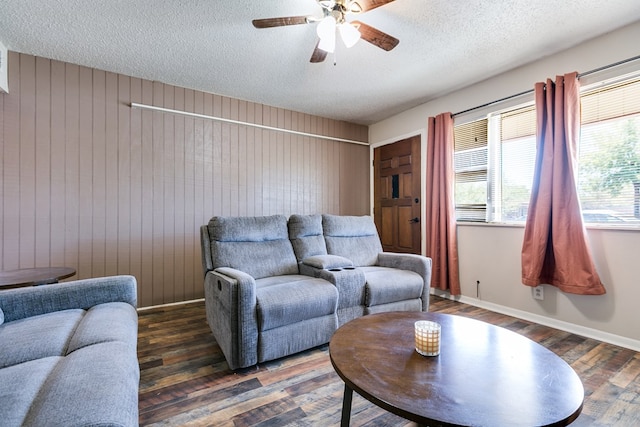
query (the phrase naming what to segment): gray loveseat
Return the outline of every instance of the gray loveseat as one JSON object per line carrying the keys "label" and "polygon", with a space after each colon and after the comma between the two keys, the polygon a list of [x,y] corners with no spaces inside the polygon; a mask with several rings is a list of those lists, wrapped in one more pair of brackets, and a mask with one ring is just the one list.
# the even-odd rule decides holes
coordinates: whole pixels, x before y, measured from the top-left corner
{"label": "gray loveseat", "polygon": [[213,217],[208,224],[201,227],[202,261],[205,277],[205,298],[207,321],[231,369],[243,368],[285,356],[327,343],[340,325],[359,316],[385,311],[428,311],[431,259],[417,255],[384,253],[372,218],[368,216],[305,215],[262,217]]}
{"label": "gray loveseat", "polygon": [[137,344],[136,279],[131,276],[115,276],[0,291],[0,425],[6,426],[138,426],[138,403],[139,369],[136,350]]}

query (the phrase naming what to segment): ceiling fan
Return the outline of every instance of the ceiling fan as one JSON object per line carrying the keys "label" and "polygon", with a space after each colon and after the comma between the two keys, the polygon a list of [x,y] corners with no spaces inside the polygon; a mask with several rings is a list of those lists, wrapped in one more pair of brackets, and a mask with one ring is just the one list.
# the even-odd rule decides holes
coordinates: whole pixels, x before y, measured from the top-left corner
{"label": "ceiling fan", "polygon": [[396,0],[316,0],[323,12],[323,17],[307,16],[296,16],[260,19],[254,19],[252,22],[255,28],[267,28],[301,24],[318,23],[317,27],[318,41],[309,62],[316,63],[324,61],[328,53],[332,53],[335,49],[336,35],[337,30],[347,47],[351,47],[361,38],[383,50],[390,51],[399,43],[398,39],[360,21],[347,21],[347,16],[364,12],[380,7]]}

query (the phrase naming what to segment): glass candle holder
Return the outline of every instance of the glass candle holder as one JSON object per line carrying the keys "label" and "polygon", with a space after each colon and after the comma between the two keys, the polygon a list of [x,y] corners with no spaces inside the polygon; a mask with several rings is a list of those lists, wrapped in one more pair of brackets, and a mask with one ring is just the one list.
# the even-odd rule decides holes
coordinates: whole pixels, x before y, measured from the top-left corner
{"label": "glass candle holder", "polygon": [[418,353],[424,356],[436,356],[440,354],[441,327],[438,323],[430,321],[417,321],[415,324],[415,348]]}

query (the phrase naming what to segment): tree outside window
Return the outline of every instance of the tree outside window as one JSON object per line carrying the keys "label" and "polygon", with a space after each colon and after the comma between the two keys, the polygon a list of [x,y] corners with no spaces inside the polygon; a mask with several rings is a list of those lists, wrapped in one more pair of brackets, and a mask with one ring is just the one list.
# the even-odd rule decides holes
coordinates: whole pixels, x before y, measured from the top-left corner
{"label": "tree outside window", "polygon": [[592,211],[596,222],[623,222],[627,220],[640,220],[640,115],[615,119],[583,126],[580,145],[579,189],[586,220]]}

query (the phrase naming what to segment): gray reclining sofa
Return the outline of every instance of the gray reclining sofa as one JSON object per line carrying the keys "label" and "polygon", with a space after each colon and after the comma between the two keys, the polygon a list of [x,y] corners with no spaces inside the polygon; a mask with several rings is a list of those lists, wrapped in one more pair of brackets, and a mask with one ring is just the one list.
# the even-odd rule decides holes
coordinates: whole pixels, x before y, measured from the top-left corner
{"label": "gray reclining sofa", "polygon": [[276,215],[263,217],[213,217],[207,225],[201,226],[202,261],[205,277],[205,298],[207,321],[231,369],[243,368],[285,356],[327,343],[339,326],[359,316],[386,311],[428,311],[432,260],[419,255],[384,253],[372,218],[368,216],[308,215]]}
{"label": "gray reclining sofa", "polygon": [[131,276],[115,276],[0,291],[0,426],[138,426],[138,403],[139,369],[136,350],[137,344],[136,279]]}

